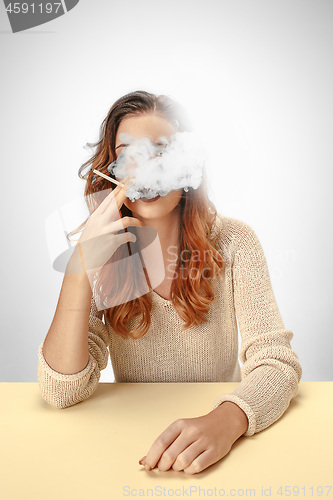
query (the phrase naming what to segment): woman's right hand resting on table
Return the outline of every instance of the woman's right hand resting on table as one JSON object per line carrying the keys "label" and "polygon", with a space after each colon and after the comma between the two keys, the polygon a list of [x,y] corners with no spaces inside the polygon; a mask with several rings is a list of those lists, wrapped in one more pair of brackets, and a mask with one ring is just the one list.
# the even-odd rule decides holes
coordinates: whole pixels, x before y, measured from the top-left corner
{"label": "woman's right hand resting on table", "polygon": [[120,217],[120,210],[126,198],[126,189],[131,182],[131,178],[127,178],[124,183],[124,187],[118,186],[107,195],[103,201],[90,216],[80,237],[74,252],[67,266],[67,272],[75,273],[76,272],[90,271],[94,272],[105,264],[120,246],[129,241],[135,242],[136,238],[134,234],[129,232],[117,234],[117,232],[131,226],[142,226],[142,223],[137,219],[133,217]]}

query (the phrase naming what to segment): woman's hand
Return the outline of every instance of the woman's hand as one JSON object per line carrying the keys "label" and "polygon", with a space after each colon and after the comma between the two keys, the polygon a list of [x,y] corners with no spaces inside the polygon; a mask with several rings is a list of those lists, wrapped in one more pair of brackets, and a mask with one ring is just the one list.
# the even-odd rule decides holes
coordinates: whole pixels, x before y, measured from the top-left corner
{"label": "woman's hand", "polygon": [[126,189],[131,181],[128,177],[124,183],[124,187],[118,186],[110,192],[91,215],[88,219],[76,246],[75,251],[69,263],[69,272],[77,272],[77,269],[88,271],[103,267],[103,266],[121,245],[129,241],[135,242],[136,238],[134,234],[130,233],[123,233],[117,234],[117,232],[131,226],[142,226],[142,224],[138,219],[131,217],[121,217],[120,210],[126,198]]}
{"label": "woman's hand", "polygon": [[224,457],[230,450],[233,444],[240,436],[246,432],[248,425],[247,415],[235,404],[230,402],[225,402],[206,415],[194,418],[176,420],[155,440],[147,455],[138,462],[148,470],[153,469],[157,464],[159,471],[166,471],[171,468],[176,471],[183,471],[188,474],[194,474],[200,472]]}

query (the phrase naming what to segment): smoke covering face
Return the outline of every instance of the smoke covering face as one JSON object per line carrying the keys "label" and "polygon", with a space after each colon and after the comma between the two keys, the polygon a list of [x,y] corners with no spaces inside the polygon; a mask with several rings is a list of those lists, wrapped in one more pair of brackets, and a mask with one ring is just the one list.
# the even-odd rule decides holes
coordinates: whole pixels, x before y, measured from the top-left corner
{"label": "smoke covering face", "polygon": [[109,165],[108,171],[120,179],[133,176],[132,182],[126,191],[126,196],[133,202],[141,198],[151,199],[157,196],[165,196],[173,190],[183,189],[187,192],[190,187],[196,189],[201,185],[206,156],[205,152],[200,145],[200,139],[194,132],[177,132],[171,136],[169,141],[166,137],[160,137],[155,145],[148,137],[135,138],[125,133],[118,135],[121,143],[126,144],[115,161]]}

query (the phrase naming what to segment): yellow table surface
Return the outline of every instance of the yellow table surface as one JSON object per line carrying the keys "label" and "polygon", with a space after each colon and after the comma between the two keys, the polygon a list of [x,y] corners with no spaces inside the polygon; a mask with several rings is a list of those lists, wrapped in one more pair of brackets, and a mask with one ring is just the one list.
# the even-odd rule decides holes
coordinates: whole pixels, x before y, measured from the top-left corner
{"label": "yellow table surface", "polygon": [[226,457],[199,474],[190,475],[172,470],[161,472],[156,468],[148,472],[137,461],[147,453],[153,442],[174,420],[199,416],[209,412],[215,398],[220,394],[231,392],[237,383],[168,383],[164,384],[144,383],[100,383],[94,394],[84,402],[62,410],[51,407],[42,400],[37,383],[0,383],[1,410],[0,423],[0,500],[104,499],[143,498],[250,498],[333,498],[333,382],[301,382],[299,392],[282,418],[265,430],[253,436],[240,438]]}

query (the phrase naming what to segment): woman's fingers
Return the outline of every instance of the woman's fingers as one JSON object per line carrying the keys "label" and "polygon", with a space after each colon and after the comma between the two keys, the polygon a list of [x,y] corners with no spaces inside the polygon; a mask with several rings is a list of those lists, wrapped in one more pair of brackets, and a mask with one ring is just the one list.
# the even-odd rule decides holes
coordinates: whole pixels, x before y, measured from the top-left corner
{"label": "woman's fingers", "polygon": [[[104,213],[106,209],[110,206],[115,210],[117,210],[118,202],[116,201],[119,194],[123,192],[123,200],[120,206],[120,208],[122,204],[126,197],[125,193],[128,186],[132,178],[125,178],[123,181],[124,187],[117,186],[111,190],[111,191],[98,206],[94,212],[94,213],[99,215]],[[90,195],[94,200],[100,196],[100,193],[93,193]]]}
{"label": "woman's fingers", "polygon": [[184,472],[191,472],[190,467],[192,467],[193,472],[198,472],[194,469],[200,466],[199,458],[205,451],[200,441],[196,440],[186,448],[178,454],[171,464],[164,460],[163,461],[164,454],[162,460],[158,465],[159,470],[168,470],[171,466],[173,470],[178,471],[184,470]]}
{"label": "woman's fingers", "polygon": [[122,233],[115,235],[114,235],[113,239],[114,251],[116,250],[123,244],[130,241],[131,242],[135,242],[136,240],[136,236],[132,233],[128,233],[130,232],[126,233]]}
{"label": "woman's fingers", "polygon": [[[125,192],[133,177],[124,180],[124,186],[118,186],[107,195],[88,219],[81,235],[79,241],[84,251],[84,258],[87,263],[86,269],[103,266],[120,246],[126,242],[130,241],[135,242],[136,238],[135,234],[124,232],[117,234],[118,231],[122,231],[129,226],[142,226],[141,222],[133,217],[121,217],[120,209],[126,198]],[[94,193],[93,203],[98,203],[98,196],[103,196],[103,193]]]}
{"label": "woman's fingers", "polygon": [[111,223],[110,225],[106,226],[106,232],[116,232],[124,229],[130,226],[142,227],[144,225],[139,220],[132,217],[123,217]]}
{"label": "woman's fingers", "polygon": [[121,245],[128,242],[136,242],[136,236],[132,233],[121,233],[113,235],[110,239],[110,234],[106,234],[84,241],[80,243],[81,255],[81,259],[86,270],[101,268],[112,256]]}
{"label": "woman's fingers", "polygon": [[183,468],[184,472],[188,474],[196,474],[204,470],[219,460],[211,449],[209,449],[204,451],[194,458],[189,465]]}
{"label": "woman's fingers", "polygon": [[126,195],[126,191],[131,182],[129,179],[120,190],[115,193],[114,198],[112,201],[111,199],[109,204],[108,204],[103,212],[103,215],[117,213],[121,208],[123,204],[127,197]]}
{"label": "woman's fingers", "polygon": [[[121,189],[118,185],[116,188],[112,189],[110,188],[105,190],[100,191],[91,193],[87,195],[87,197],[89,201],[93,206],[97,204],[97,208],[93,211],[93,214],[99,214],[103,213],[106,208],[109,204],[114,198],[117,189]],[[104,196],[104,191],[108,191],[110,189],[110,191],[101,202],[99,201],[102,196]]]}
{"label": "woman's fingers", "polygon": [[117,214],[126,198],[125,194],[128,184],[125,180],[123,187],[119,186],[113,189],[101,204],[100,207],[101,207],[100,214],[104,214],[108,211]]}
{"label": "woman's fingers", "polygon": [[162,455],[165,451],[177,438],[180,434],[181,430],[178,426],[173,423],[155,440],[145,459],[145,466],[146,470],[153,469],[160,459]]}
{"label": "woman's fingers", "polygon": [[196,440],[190,439],[185,433],[181,433],[177,438],[164,452],[158,462],[158,469],[162,471],[167,471],[176,464],[175,470],[183,470],[183,468],[188,466],[198,455],[202,450],[200,443]]}

